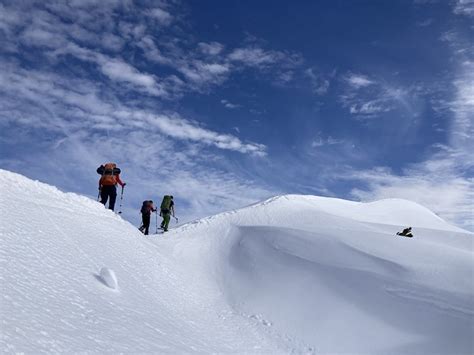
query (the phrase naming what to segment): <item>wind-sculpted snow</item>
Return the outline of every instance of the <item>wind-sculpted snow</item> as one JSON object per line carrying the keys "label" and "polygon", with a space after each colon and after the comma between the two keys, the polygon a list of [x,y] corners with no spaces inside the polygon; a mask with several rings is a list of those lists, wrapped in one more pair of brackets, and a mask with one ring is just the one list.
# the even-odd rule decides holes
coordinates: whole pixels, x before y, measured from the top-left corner
{"label": "wind-sculpted snow", "polygon": [[[0,171],[0,211],[1,219],[0,280],[2,288],[0,349],[5,352],[65,352],[230,353],[468,353],[472,351],[473,307],[473,235],[448,224],[422,206],[403,200],[383,200],[368,204],[311,196],[280,196],[240,210],[224,213],[184,225],[164,235],[143,236],[137,229],[96,202],[81,196],[63,193],[54,188],[6,171]],[[413,226],[414,238],[399,237],[394,233],[409,225]]]}

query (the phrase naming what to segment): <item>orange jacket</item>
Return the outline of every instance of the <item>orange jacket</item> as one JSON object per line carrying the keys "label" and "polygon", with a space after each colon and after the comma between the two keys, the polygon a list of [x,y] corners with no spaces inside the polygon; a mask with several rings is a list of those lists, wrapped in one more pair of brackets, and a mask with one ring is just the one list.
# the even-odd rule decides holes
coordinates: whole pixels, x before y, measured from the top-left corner
{"label": "orange jacket", "polygon": [[120,177],[119,173],[118,175],[104,175],[100,178],[99,183],[99,187],[104,186],[109,186],[116,185],[117,183],[123,187],[124,185],[120,178]]}

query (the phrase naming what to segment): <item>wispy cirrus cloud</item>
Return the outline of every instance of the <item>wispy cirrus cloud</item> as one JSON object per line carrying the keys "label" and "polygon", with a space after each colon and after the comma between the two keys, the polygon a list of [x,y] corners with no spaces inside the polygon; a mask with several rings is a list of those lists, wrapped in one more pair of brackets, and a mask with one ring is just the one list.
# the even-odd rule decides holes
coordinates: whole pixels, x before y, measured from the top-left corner
{"label": "wispy cirrus cloud", "polygon": [[346,81],[352,88],[357,89],[367,87],[376,83],[375,81],[371,80],[366,76],[361,74],[355,74],[349,73],[345,78]]}
{"label": "wispy cirrus cloud", "polygon": [[[412,200],[426,206],[443,218],[450,222],[469,230],[474,230],[474,180],[471,175],[474,164],[472,156],[474,149],[474,92],[473,88],[474,76],[474,47],[471,40],[462,35],[456,27],[445,32],[440,36],[440,40],[446,43],[451,53],[451,61],[453,69],[448,78],[442,77],[430,87],[419,88],[415,86],[397,91],[381,91],[403,102],[408,102],[418,95],[427,95],[436,114],[448,122],[447,129],[442,132],[446,134],[445,144],[437,144],[432,147],[435,151],[423,161],[406,165],[397,173],[388,167],[375,167],[371,169],[346,172],[344,176],[359,182],[363,187],[354,188],[351,192],[352,197],[366,201],[397,197]],[[452,3],[454,14],[472,16],[472,1],[456,1]],[[432,3],[431,0],[418,3]],[[375,86],[380,90],[380,85],[370,84]]]}
{"label": "wispy cirrus cloud", "polygon": [[[24,123],[31,127],[40,127],[44,129],[57,129],[66,125],[71,129],[109,129],[114,130],[151,129],[158,133],[180,140],[191,141],[223,149],[265,156],[265,146],[257,143],[244,143],[233,135],[219,133],[202,127],[198,124],[185,119],[176,114],[158,114],[121,103],[114,97],[101,98],[98,91],[91,82],[78,80],[70,82],[53,73],[35,72],[20,69],[10,64],[8,72],[0,72],[0,81],[2,85],[0,102],[4,102],[6,107],[15,106],[11,110],[17,114],[23,112],[21,103],[14,106],[14,102],[22,102],[17,98],[21,96],[37,107],[45,110],[43,120],[39,112],[28,120],[32,112],[25,112]],[[8,119],[3,122],[18,123],[14,115],[7,115]],[[52,125],[49,116],[49,112],[54,112],[56,124]],[[80,120],[74,121],[75,116]]]}
{"label": "wispy cirrus cloud", "polygon": [[234,50],[230,53],[228,57],[231,61],[240,62],[246,65],[255,67],[264,66],[269,64],[273,64],[280,60],[284,58],[283,54],[279,52],[273,52],[265,51],[261,48],[255,47],[253,48],[239,48]]}
{"label": "wispy cirrus cloud", "polygon": [[388,104],[385,99],[376,99],[374,100],[370,100],[365,102],[350,104],[350,113],[356,115],[362,116],[369,117],[386,112],[392,111],[392,106]]}
{"label": "wispy cirrus cloud", "polygon": [[323,147],[323,146],[340,144],[344,143],[344,140],[340,139],[333,138],[332,136],[328,136],[327,138],[324,138],[320,136],[316,137],[311,143],[311,147],[314,148]]}
{"label": "wispy cirrus cloud", "polygon": [[[32,47],[57,61],[59,56],[74,56],[80,60],[95,63],[110,80],[127,84],[132,88],[150,95],[169,98],[180,97],[183,93],[191,91],[204,92],[225,82],[235,72],[248,68],[257,68],[269,71],[275,69],[278,76],[282,76],[279,69],[297,66],[302,60],[298,54],[262,48],[259,44],[255,43],[243,47],[225,51],[225,46],[217,42],[201,42],[193,43],[180,29],[180,20],[170,12],[173,6],[163,2],[161,7],[138,9],[135,5],[116,2],[109,5],[90,3],[53,3],[42,6],[38,1],[34,7],[28,7],[28,15],[24,17],[15,16],[22,11],[22,5],[3,8],[10,16],[0,21],[8,36],[7,41],[13,48],[18,39],[12,33],[20,33],[21,44]],[[117,53],[125,47],[141,50],[146,59],[175,71],[164,78],[152,72],[146,72],[135,63]],[[144,13],[140,20],[116,20],[116,13],[122,11]],[[156,23],[158,26],[159,37],[157,33]]]}
{"label": "wispy cirrus cloud", "polygon": [[412,117],[416,117],[420,109],[418,103],[419,88],[415,86],[411,86],[404,87],[399,84],[393,86],[385,79],[369,78],[367,75],[350,73],[342,77],[343,82],[347,85],[344,93],[340,95],[340,101],[344,107],[348,109],[350,113],[359,119],[368,119],[377,117],[392,111],[401,111]]}
{"label": "wispy cirrus cloud", "polygon": [[301,64],[302,60],[301,56],[297,54],[273,50],[266,50],[257,45],[251,45],[249,46],[235,49],[228,55],[228,59],[232,62],[242,63],[247,66],[263,69],[275,64],[285,67],[293,67]]}
{"label": "wispy cirrus cloud", "polygon": [[467,40],[456,31],[449,31],[441,36],[442,41],[447,42],[452,52],[452,61],[456,64],[456,68],[452,78],[451,87],[455,89],[451,94],[438,103],[442,113],[451,116],[451,121],[449,139],[449,143],[453,148],[464,152],[463,161],[466,168],[470,168],[474,167],[474,158],[472,158],[472,152],[474,149],[474,84],[474,45],[471,41]]}
{"label": "wispy cirrus cloud", "polygon": [[[312,91],[318,95],[322,95],[326,94],[329,89],[330,85],[330,81],[328,77],[319,72],[318,72],[313,68],[309,68],[305,70],[305,75],[309,78],[311,83]],[[333,77],[335,73],[333,73],[329,76]]]}
{"label": "wispy cirrus cloud", "polygon": [[241,107],[241,105],[232,103],[228,100],[226,99],[222,99],[221,101],[221,105],[222,103],[226,108],[231,109],[236,109]]}

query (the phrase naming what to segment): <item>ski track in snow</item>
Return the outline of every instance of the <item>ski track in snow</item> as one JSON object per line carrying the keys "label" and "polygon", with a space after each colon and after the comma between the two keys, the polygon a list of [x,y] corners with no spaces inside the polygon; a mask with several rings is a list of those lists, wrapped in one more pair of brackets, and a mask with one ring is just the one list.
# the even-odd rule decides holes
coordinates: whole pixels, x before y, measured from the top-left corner
{"label": "ski track in snow", "polygon": [[[473,234],[448,224],[425,208],[412,202],[394,199],[365,204],[313,196],[279,196],[237,211],[232,211],[189,223],[166,234],[145,237],[134,227],[95,201],[36,182],[16,174],[0,170],[0,237],[1,327],[0,352],[39,352],[253,353],[444,353],[471,353],[473,348],[472,334],[474,329]],[[396,237],[395,232],[409,225],[414,229],[415,238]]]}

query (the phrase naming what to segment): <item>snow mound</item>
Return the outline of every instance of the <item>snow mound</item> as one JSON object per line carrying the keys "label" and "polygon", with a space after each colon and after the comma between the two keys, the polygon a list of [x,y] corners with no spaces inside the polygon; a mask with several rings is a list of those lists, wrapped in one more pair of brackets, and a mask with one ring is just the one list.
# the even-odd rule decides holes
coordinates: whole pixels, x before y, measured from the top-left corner
{"label": "snow mound", "polygon": [[[13,173],[0,170],[0,214],[1,218],[0,279],[2,289],[0,315],[2,320],[0,350],[6,352],[31,352],[259,353],[470,353],[473,347],[472,336],[474,309],[473,270],[473,234],[450,225],[422,206],[405,200],[384,200],[371,203],[362,203],[311,196],[284,195],[244,208],[195,221],[165,234],[145,237],[136,228],[96,202],[84,197],[68,193]],[[394,233],[409,225],[413,226],[414,238],[399,238]]]}
{"label": "snow mound", "polygon": [[101,268],[99,276],[101,281],[108,287],[114,290],[118,288],[118,283],[117,278],[114,271],[106,267],[102,267],[104,268]]}

